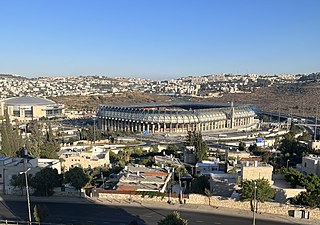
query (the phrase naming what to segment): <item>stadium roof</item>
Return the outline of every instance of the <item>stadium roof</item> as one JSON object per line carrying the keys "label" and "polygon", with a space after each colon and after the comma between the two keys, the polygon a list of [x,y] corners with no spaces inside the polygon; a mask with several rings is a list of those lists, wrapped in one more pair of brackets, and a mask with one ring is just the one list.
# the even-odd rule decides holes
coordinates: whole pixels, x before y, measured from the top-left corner
{"label": "stadium roof", "polygon": [[48,99],[46,99],[35,97],[25,96],[23,97],[15,97],[6,99],[5,101],[7,105],[15,106],[22,105],[34,106],[35,105],[48,105],[57,104],[53,101]]}

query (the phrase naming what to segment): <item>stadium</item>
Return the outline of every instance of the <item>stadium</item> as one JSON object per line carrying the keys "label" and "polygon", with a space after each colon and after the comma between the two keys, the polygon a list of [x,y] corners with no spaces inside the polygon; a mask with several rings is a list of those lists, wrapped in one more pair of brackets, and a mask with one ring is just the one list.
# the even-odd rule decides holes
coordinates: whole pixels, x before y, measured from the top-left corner
{"label": "stadium", "polygon": [[98,128],[104,131],[122,131],[133,132],[156,133],[186,133],[189,131],[195,131],[206,132],[222,130],[238,129],[254,125],[255,121],[254,119],[255,115],[252,105],[240,105],[234,106],[233,104],[195,103],[156,103],[154,104],[124,105],[125,106],[105,105],[99,105],[97,113]]}

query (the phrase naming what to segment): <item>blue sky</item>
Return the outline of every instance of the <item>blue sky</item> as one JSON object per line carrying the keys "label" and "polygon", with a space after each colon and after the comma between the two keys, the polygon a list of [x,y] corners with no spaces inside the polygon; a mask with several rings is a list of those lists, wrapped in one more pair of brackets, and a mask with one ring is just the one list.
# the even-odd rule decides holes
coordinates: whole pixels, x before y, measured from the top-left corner
{"label": "blue sky", "polygon": [[26,76],[81,75],[133,76],[154,79],[164,79],[190,75],[200,75],[224,73],[257,73],[261,74],[288,73],[299,73],[320,71],[320,0],[184,0],[163,0],[159,1],[147,0],[116,0],[112,1],[102,0],[74,0],[42,0],[34,1],[2,0],[0,4],[0,73],[12,73]]}

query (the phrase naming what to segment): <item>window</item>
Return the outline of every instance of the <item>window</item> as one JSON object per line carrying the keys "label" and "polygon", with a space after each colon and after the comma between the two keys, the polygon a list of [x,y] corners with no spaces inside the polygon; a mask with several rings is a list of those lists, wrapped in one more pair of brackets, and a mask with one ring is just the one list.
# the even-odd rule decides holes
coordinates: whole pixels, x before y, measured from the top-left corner
{"label": "window", "polygon": [[13,116],[18,117],[20,117],[20,110],[14,110],[13,112]]}
{"label": "window", "polygon": [[305,167],[307,167],[307,163],[305,161],[304,166]]}

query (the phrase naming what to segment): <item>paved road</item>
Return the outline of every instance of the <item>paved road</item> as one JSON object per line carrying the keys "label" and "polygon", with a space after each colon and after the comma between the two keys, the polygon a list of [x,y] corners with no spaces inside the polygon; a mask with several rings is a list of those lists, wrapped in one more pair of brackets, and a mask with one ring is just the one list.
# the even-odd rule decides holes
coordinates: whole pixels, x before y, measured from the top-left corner
{"label": "paved road", "polygon": [[[159,209],[136,205],[132,206],[128,206],[95,204],[90,203],[86,204],[72,203],[52,203],[46,202],[42,204],[45,204],[49,210],[49,215],[46,222],[57,223],[79,224],[112,225],[128,225],[130,221],[135,220],[137,221],[139,225],[157,225],[157,222],[173,210],[161,208]],[[206,225],[214,224],[225,225],[245,225],[252,224],[251,218],[221,215],[217,214],[195,211],[190,211],[180,210],[182,217],[189,220],[189,225],[197,225],[201,224]],[[27,218],[27,211],[26,202],[18,201],[7,201],[6,204],[15,215],[21,219],[26,220]],[[289,223],[261,220],[263,219],[257,219],[257,225],[288,225],[293,223]],[[0,210],[0,218],[2,213]]]}

